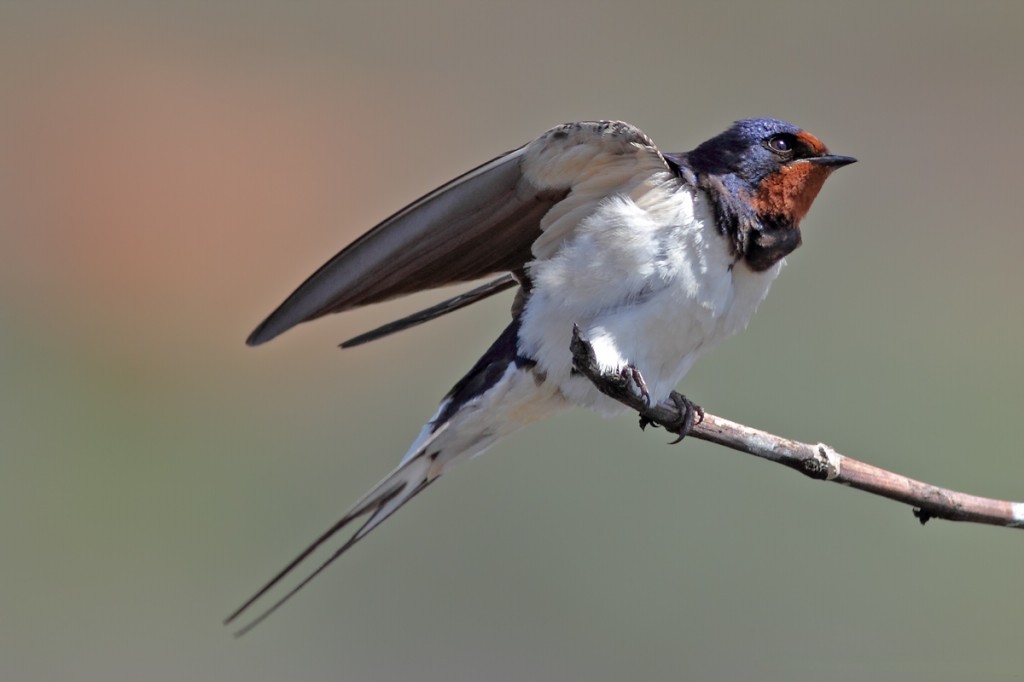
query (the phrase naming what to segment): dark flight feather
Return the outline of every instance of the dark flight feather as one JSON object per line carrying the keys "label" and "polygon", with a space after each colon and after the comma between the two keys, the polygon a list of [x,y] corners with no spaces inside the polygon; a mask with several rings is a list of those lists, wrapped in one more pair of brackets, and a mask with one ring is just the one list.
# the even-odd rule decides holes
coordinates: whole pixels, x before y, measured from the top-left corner
{"label": "dark flight feather", "polygon": [[541,233],[540,220],[567,191],[544,191],[531,185],[523,178],[520,166],[525,147],[488,162],[433,191],[377,225],[322,266],[257,327],[246,343],[259,346],[295,325],[325,315],[448,284],[469,281],[497,273],[517,271],[532,258],[531,245]]}

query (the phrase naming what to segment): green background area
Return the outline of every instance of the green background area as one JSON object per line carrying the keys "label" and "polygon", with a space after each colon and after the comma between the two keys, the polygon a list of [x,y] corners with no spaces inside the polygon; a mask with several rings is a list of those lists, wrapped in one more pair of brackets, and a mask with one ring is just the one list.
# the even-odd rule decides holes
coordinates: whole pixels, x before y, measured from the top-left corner
{"label": "green background area", "polygon": [[25,680],[1007,680],[1023,680],[1024,538],[1019,531],[933,522],[924,528],[899,504],[801,478],[785,469],[695,441],[668,448],[664,432],[640,432],[631,416],[607,420],[579,411],[533,426],[435,485],[257,630],[235,641],[220,620],[392,468],[438,400],[506,323],[509,296],[367,347],[341,352],[335,343],[439,299],[421,296],[302,326],[259,350],[243,347],[244,337],[302,278],[374,222],[459,173],[568,119],[620,118],[642,127],[664,150],[687,150],[743,116],[786,117],[820,136],[834,151],[861,159],[830,179],[804,224],[804,240],[747,331],[701,361],[681,388],[711,412],[796,439],[827,442],[843,453],[937,484],[995,497],[1023,500],[1024,337],[1021,202],[1024,150],[1024,6],[1019,3],[489,3],[443,0],[431,3],[5,3],[0,10],[0,615],[0,680]]}

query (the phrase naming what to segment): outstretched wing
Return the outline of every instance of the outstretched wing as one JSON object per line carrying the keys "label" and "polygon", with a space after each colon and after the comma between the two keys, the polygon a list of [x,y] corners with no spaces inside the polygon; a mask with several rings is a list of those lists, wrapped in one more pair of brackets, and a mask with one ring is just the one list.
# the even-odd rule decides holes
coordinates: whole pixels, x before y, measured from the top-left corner
{"label": "outstretched wing", "polygon": [[[367,232],[316,271],[249,336],[248,345],[262,344],[295,325],[325,315],[448,284],[469,281],[497,273],[520,271],[529,260],[550,256],[589,210],[613,188],[620,189],[632,177],[646,179],[652,171],[668,171],[667,165],[651,141],[639,129],[620,121],[570,123],[551,129],[531,143],[476,168],[414,202]],[[427,319],[460,307],[445,308]]]}

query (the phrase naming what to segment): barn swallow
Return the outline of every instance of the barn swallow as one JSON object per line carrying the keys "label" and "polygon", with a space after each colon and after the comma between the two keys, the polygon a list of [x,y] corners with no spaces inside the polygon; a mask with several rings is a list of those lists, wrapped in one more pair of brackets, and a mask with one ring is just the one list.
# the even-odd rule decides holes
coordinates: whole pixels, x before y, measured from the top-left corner
{"label": "barn swallow", "polygon": [[510,324],[448,394],[394,470],[224,622],[234,622],[328,540],[355,520],[366,518],[331,556],[238,633],[245,632],[270,614],[352,546],[455,465],[480,454],[522,426],[575,405],[610,416],[626,409],[573,370],[569,346],[575,324],[593,347],[598,364],[606,371],[628,371],[652,403],[667,399],[698,357],[745,327],[783,265],[785,257],[801,244],[800,224],[829,174],[856,159],[832,154],[817,137],[789,123],[769,118],[737,120],[729,129],[686,153],[662,153],[640,129],[620,121],[575,122],[557,126],[529,143],[463,174],[384,220],[324,264],[254,330],[247,344],[259,345],[304,321],[444,285],[501,275],[464,294],[342,344],[351,347],[418,324],[517,286]]}

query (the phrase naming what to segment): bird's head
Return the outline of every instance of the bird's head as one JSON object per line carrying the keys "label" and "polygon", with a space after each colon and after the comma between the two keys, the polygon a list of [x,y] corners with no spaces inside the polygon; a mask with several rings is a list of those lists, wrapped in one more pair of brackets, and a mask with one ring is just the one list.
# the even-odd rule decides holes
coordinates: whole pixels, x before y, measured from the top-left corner
{"label": "bird's head", "polygon": [[737,121],[726,131],[702,144],[687,154],[687,160],[694,172],[735,178],[748,191],[748,199],[758,214],[784,216],[796,224],[804,217],[831,171],[856,161],[853,157],[833,155],[816,136],[787,122],[769,118],[754,118]]}
{"label": "bird's head", "polygon": [[745,260],[756,269],[768,268],[800,244],[799,224],[808,211],[826,179],[835,169],[857,161],[851,157],[832,154],[816,136],[787,122],[770,118],[754,118],[737,121],[727,130],[679,158],[698,177],[705,188],[720,187],[720,211],[730,214],[753,214],[758,220],[749,237],[749,249],[745,249]]}

